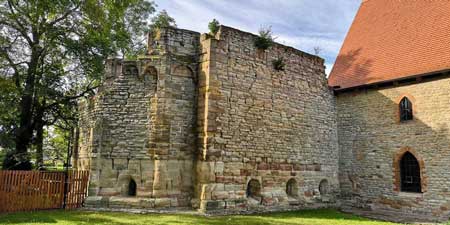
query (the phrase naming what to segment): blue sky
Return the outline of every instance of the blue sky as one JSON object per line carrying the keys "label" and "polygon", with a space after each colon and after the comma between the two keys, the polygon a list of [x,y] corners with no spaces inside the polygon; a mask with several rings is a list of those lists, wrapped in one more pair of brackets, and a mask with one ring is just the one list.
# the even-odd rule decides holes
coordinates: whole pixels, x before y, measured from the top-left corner
{"label": "blue sky", "polygon": [[319,56],[325,58],[328,74],[335,60],[346,34],[360,4],[361,0],[155,0],[158,6],[158,10],[166,9],[171,16],[175,18],[178,27],[193,30],[200,32],[208,32],[208,22],[215,18],[222,24],[254,33],[258,31],[261,26],[271,26],[277,42],[294,47],[303,51],[314,53],[314,47],[318,45],[321,49]]}

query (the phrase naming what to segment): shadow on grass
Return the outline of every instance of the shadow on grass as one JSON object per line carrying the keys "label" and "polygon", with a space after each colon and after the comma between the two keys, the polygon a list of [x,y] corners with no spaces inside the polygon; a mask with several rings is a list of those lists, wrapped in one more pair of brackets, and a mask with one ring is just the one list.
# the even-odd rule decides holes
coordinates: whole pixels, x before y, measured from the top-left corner
{"label": "shadow on grass", "polygon": [[0,224],[110,224],[125,225],[131,223],[118,223],[112,219],[104,216],[97,216],[93,213],[78,211],[49,210],[48,211],[30,212],[26,212],[6,214],[0,215]]}
{"label": "shadow on grass", "polygon": [[341,213],[337,211],[328,209],[323,209],[319,210],[305,210],[301,211],[251,215],[221,216],[206,217],[195,215],[165,214],[140,214],[101,212],[69,211],[58,210],[22,213],[16,213],[0,215],[0,224],[62,224],[66,225],[79,224],[93,224],[124,225],[133,224],[131,225],[144,224],[167,225],[174,224],[196,224],[194,225],[209,224],[213,225],[230,224],[263,225],[290,224],[316,224],[320,225],[324,224],[353,224],[357,225],[364,224],[387,224],[389,223],[379,222],[357,216]]}

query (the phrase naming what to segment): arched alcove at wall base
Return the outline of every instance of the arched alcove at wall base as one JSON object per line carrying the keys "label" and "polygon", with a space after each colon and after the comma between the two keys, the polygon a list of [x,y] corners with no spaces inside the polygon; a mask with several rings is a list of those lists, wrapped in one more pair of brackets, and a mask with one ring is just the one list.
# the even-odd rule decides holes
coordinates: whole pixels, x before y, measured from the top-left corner
{"label": "arched alcove at wall base", "polygon": [[128,196],[133,197],[137,195],[137,185],[135,181],[133,180],[135,179],[130,179],[128,186]]}
{"label": "arched alcove at wall base", "polygon": [[290,178],[286,184],[286,194],[290,197],[298,197],[298,182],[293,178]]}
{"label": "arched alcove at wall base", "polygon": [[255,179],[252,179],[248,182],[246,190],[246,195],[247,197],[256,198],[260,197],[261,193],[261,185],[259,181]]}

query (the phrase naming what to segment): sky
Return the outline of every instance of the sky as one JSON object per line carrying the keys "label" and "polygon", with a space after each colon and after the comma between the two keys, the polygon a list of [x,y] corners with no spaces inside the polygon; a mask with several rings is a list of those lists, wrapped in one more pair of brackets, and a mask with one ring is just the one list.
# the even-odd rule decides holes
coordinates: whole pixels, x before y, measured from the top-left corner
{"label": "sky", "polygon": [[273,33],[276,38],[276,42],[291,46],[303,51],[314,54],[314,47],[318,46],[321,50],[318,55],[325,59],[326,71],[329,74],[347,32],[359,7],[361,0],[155,0],[159,10],[165,9],[176,21],[177,27],[192,30],[204,33],[208,32],[208,23],[214,18],[218,20],[221,24],[229,26],[256,34],[261,27],[266,27],[271,26]]}

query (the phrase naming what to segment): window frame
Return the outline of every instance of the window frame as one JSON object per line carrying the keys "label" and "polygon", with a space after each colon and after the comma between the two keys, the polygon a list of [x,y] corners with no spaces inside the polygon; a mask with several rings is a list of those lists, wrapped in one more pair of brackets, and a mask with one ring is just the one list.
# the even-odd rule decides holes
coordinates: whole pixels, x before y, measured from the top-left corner
{"label": "window frame", "polygon": [[[395,99],[395,108],[394,110],[396,118],[395,119],[395,123],[398,124],[407,124],[411,122],[416,120],[418,111],[418,107],[416,104],[416,99],[411,94],[407,93],[404,93],[400,95]],[[412,119],[410,120],[401,120],[401,102],[405,97],[408,99],[411,104],[412,114]]]}
{"label": "window frame", "polygon": [[409,121],[414,120],[414,110],[413,112],[414,107],[412,101],[407,97],[405,96],[400,100],[399,105],[399,112],[400,122],[405,122]]}
{"label": "window frame", "polygon": [[[427,192],[427,186],[428,180],[426,176],[426,170],[425,163],[422,157],[413,149],[410,147],[407,146],[400,148],[400,150],[395,153],[393,159],[393,166],[392,164],[394,182],[393,185],[393,191],[399,193],[415,194],[420,194],[420,195],[426,192]],[[414,156],[414,157],[417,161],[419,167],[420,179],[420,191],[422,192],[413,192],[403,191],[401,187],[401,161],[403,157],[406,152],[408,152]]]}
{"label": "window frame", "polygon": [[400,191],[403,192],[418,193],[422,193],[421,186],[421,175],[419,162],[415,156],[407,150],[402,156],[399,162],[400,164]]}

